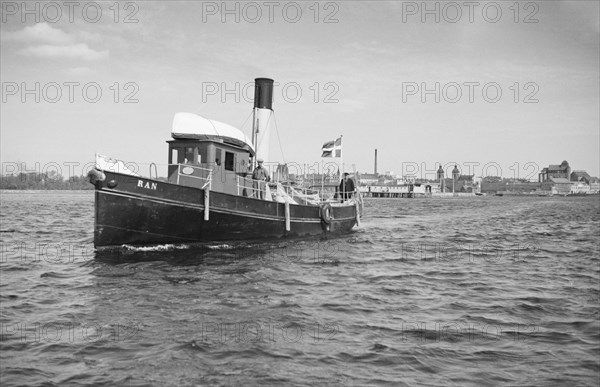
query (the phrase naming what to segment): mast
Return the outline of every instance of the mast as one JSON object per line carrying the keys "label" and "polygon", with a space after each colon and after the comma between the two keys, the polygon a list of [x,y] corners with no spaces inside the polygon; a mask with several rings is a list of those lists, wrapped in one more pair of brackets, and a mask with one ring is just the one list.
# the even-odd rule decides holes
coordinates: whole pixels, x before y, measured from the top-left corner
{"label": "mast", "polygon": [[343,135],[340,135],[340,154],[341,172],[341,176],[343,180],[344,172],[343,153],[343,148],[342,144],[343,140]]}

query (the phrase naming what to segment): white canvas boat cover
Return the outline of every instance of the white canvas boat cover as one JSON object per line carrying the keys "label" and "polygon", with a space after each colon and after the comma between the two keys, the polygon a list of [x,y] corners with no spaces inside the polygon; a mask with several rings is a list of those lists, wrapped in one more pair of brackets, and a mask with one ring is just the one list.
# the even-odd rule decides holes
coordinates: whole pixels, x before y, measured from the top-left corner
{"label": "white canvas boat cover", "polygon": [[253,155],[255,152],[253,145],[252,147],[251,141],[242,131],[230,125],[217,121],[205,118],[196,114],[183,112],[175,113],[173,121],[172,134],[173,139],[211,139],[220,138],[224,140],[232,142],[243,147],[247,146]]}
{"label": "white canvas boat cover", "polygon": [[95,168],[103,171],[107,171],[129,175],[134,176],[139,176],[138,174],[130,170],[123,161],[107,157],[102,155],[96,154],[96,163]]}

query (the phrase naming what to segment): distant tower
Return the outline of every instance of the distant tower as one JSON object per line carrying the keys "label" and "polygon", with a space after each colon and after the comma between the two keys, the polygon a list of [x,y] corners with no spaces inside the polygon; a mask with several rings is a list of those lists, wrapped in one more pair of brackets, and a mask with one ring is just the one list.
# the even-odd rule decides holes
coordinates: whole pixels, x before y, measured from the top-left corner
{"label": "distant tower", "polygon": [[444,192],[445,188],[445,175],[444,177],[445,173],[440,163],[440,166],[438,170],[437,171],[437,179],[440,185],[440,188],[441,192]]}
{"label": "distant tower", "polygon": [[453,188],[453,193],[455,192],[456,186],[457,183],[460,176],[460,172],[456,164],[453,170],[452,170]]}
{"label": "distant tower", "polygon": [[568,179],[570,178],[571,169],[568,162],[565,159],[561,164],[561,170],[565,171],[561,173],[564,175],[562,176],[560,177],[564,177]]}
{"label": "distant tower", "polygon": [[456,164],[454,168],[452,171],[452,176],[453,180],[457,181],[460,175],[460,172]]}
{"label": "distant tower", "polygon": [[375,149],[374,156],[374,174],[377,175],[377,149]]}

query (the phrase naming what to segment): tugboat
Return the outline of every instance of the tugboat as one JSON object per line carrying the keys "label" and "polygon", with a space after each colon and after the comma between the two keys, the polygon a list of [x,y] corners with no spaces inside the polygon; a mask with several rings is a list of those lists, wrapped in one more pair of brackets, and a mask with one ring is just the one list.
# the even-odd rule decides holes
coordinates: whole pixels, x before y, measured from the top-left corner
{"label": "tugboat", "polygon": [[251,141],[240,129],[190,113],[175,113],[171,134],[172,139],[168,141],[168,163],[166,179],[143,177],[132,171],[121,161],[97,155],[95,168],[88,174],[89,181],[95,186],[95,215],[94,246],[98,249],[115,247],[165,244],[198,243],[266,238],[297,237],[348,232],[361,221],[362,199],[358,191],[353,192],[349,200],[340,200],[322,194],[315,189],[306,190],[286,181],[271,182],[253,179],[252,172],[260,159],[268,159],[269,124],[272,117],[273,79],[257,78],[255,82],[255,93]]}

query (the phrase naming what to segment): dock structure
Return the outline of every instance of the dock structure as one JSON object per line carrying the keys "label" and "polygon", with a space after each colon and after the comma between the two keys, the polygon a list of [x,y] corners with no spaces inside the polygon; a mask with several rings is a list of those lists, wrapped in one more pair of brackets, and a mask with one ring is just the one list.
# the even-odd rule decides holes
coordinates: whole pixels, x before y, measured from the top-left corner
{"label": "dock structure", "polygon": [[431,196],[431,185],[413,184],[403,184],[399,185],[365,185],[357,187],[364,197],[383,198],[405,198],[424,197]]}
{"label": "dock structure", "polygon": [[439,197],[446,198],[456,197],[475,196],[475,192],[441,192],[437,184],[416,183],[414,184],[385,185],[364,185],[357,187],[363,197],[374,198],[435,198]]}

